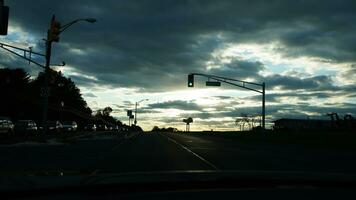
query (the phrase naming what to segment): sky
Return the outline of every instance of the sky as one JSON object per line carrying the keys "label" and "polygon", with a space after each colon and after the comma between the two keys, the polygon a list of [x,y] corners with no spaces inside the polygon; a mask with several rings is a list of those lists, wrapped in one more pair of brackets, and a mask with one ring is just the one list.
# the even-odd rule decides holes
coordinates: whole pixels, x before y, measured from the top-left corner
{"label": "sky", "polygon": [[[341,116],[347,113],[356,114],[356,0],[296,0],[292,1],[274,0],[269,1],[259,0],[223,0],[219,1],[207,0],[69,0],[54,1],[42,0],[27,1],[19,0],[4,0],[10,9],[9,32],[7,36],[0,36],[1,42],[25,48],[32,47],[34,51],[44,52],[44,40],[52,14],[63,24],[79,18],[97,18],[97,23],[77,23],[61,34],[60,42],[53,45],[52,63],[56,64],[65,61],[67,66],[54,68],[73,80],[77,84],[89,106],[94,110],[109,106],[114,109],[113,115],[127,124],[126,110],[134,108],[135,102],[149,98],[138,105],[138,124],[146,130],[151,130],[154,125],[184,129],[183,118],[192,117],[194,121],[191,125],[191,130],[239,130],[234,121],[242,114],[257,115],[261,114],[261,94],[224,84],[220,87],[209,88],[205,86],[206,77],[196,77],[196,88],[187,88],[187,74],[192,73],[203,73],[259,83],[266,82],[266,118],[268,127],[278,118],[328,119],[325,113],[336,112]],[[1,50],[0,55],[0,67],[16,68],[21,67],[35,77],[41,69]]]}

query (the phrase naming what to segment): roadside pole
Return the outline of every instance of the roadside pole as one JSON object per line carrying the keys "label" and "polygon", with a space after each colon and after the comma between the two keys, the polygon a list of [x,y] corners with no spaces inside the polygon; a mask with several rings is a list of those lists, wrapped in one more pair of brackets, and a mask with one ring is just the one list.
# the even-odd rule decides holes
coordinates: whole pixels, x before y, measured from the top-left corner
{"label": "roadside pole", "polygon": [[262,85],[262,127],[264,131],[265,129],[265,82],[263,82]]}
{"label": "roadside pole", "polygon": [[[51,53],[52,45],[52,40],[51,36],[50,29],[49,29],[47,33],[46,46],[45,58],[46,60],[44,72],[45,79],[44,82],[44,95],[43,114],[43,129],[45,135],[47,131],[47,129],[48,108],[49,92],[49,86],[50,66]],[[50,28],[55,19],[55,16],[53,16],[51,20]]]}

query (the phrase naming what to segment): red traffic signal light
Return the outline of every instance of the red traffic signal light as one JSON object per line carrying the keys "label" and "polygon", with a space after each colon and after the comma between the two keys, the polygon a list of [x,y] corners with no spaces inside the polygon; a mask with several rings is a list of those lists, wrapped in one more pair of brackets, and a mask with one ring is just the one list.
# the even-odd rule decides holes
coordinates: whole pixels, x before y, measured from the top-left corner
{"label": "red traffic signal light", "polygon": [[61,23],[55,20],[55,18],[52,18],[50,29],[48,35],[48,40],[51,41],[55,42],[59,42],[59,36],[61,27]]}
{"label": "red traffic signal light", "polygon": [[194,87],[194,74],[189,74],[188,77],[188,87]]}

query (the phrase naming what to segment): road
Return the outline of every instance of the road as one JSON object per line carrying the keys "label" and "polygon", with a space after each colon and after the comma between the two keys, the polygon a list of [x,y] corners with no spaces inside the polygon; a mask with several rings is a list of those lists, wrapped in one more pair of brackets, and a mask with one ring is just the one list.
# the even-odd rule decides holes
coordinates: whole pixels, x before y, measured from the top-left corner
{"label": "road", "polygon": [[0,145],[0,174],[14,174],[23,173],[28,174],[35,173],[57,173],[61,171],[66,174],[79,173],[92,174],[111,173],[189,170],[262,170],[287,171],[356,172],[356,166],[355,151],[349,150],[333,150],[325,148],[310,148],[294,145],[281,145],[249,143],[228,138],[182,134],[162,133],[135,133],[128,136],[111,134],[98,133],[96,134],[89,134],[63,141],[53,139],[44,143],[33,143],[29,142],[13,144]]}

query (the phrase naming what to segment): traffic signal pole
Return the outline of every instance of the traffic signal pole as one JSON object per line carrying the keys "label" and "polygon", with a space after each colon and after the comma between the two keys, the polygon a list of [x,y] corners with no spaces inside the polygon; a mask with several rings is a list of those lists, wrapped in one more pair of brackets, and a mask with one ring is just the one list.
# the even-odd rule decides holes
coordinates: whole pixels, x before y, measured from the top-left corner
{"label": "traffic signal pole", "polygon": [[[48,109],[49,91],[49,85],[50,67],[50,63],[52,46],[52,42],[50,38],[50,31],[48,31],[46,43],[46,47],[45,58],[46,59],[44,73],[45,78],[44,83],[44,94],[43,113],[43,128],[44,134],[46,134],[48,126],[47,127]],[[53,22],[53,17],[52,20]]]}
{"label": "traffic signal pole", "polygon": [[[85,21],[91,23],[95,23],[96,19],[92,18],[88,18],[78,19],[71,22],[62,26],[60,22],[56,21],[55,16],[53,14],[50,24],[50,28],[48,29],[47,36],[45,44],[46,48],[45,54],[37,53],[32,51],[32,49],[28,50],[6,44],[0,42],[0,48],[1,48],[24,59],[41,67],[44,68],[44,87],[42,90],[44,99],[43,106],[43,116],[42,116],[44,132],[45,134],[47,131],[48,106],[49,94],[49,86],[50,72],[51,70],[50,65],[52,45],[53,42],[59,42],[59,35],[64,31],[74,24],[81,21]],[[6,12],[4,16],[0,15],[0,35],[6,35],[7,33],[8,7],[3,5],[3,0],[0,0],[0,9],[1,13]],[[31,54],[36,54],[36,55],[45,57],[45,66],[31,59]],[[24,52],[23,56],[12,49],[14,49],[19,50]],[[27,53],[29,53],[29,57],[28,58]]]}
{"label": "traffic signal pole", "polygon": [[[206,77],[213,80],[220,82],[226,83],[232,85],[249,90],[262,94],[262,114],[261,112],[262,118],[262,127],[264,131],[265,129],[265,82],[261,83],[263,84],[238,80],[219,76],[203,74],[199,73],[192,73],[188,75],[188,87],[194,87],[194,75]],[[209,86],[220,86],[220,84],[215,84],[218,82],[212,82],[208,81],[206,85]],[[261,90],[255,89],[255,87],[250,87],[252,86],[257,86],[262,88],[262,92]]]}
{"label": "traffic signal pole", "polygon": [[138,124],[137,123],[137,108],[138,102],[136,102],[135,105],[135,114],[134,125]]}
{"label": "traffic signal pole", "polygon": [[262,127],[264,131],[265,129],[265,82],[263,82],[262,85]]}

